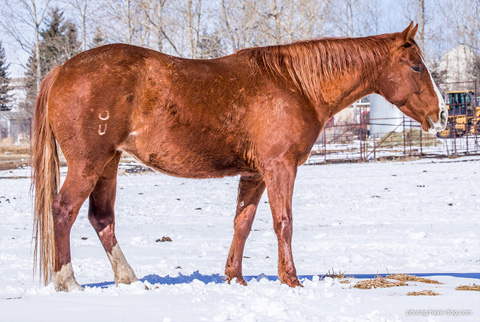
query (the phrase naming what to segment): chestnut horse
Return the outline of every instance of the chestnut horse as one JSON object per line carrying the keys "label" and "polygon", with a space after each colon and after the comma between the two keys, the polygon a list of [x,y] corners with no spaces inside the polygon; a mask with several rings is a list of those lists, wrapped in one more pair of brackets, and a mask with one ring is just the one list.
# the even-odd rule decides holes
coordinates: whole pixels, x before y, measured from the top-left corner
{"label": "chestnut horse", "polygon": [[[402,32],[359,38],[329,38],[298,42],[294,44],[244,49],[225,57],[208,60],[193,60],[174,57],[139,47],[121,44],[108,45],[81,53],[54,69],[45,77],[36,101],[34,125],[33,152],[36,240],[35,257],[45,284],[53,278],[56,289],[69,291],[81,288],[75,279],[71,263],[70,246],[70,231],[82,204],[89,197],[88,218],[97,233],[111,263],[116,283],[129,283],[138,280],[116,241],[114,211],[117,170],[122,151],[127,152],[145,165],[169,175],[190,178],[216,178],[240,175],[233,238],[225,269],[227,279],[246,284],[242,274],[242,259],[245,242],[249,234],[259,201],[266,187],[278,243],[278,273],[280,281],[292,287],[301,285],[297,277],[291,250],[292,228],[292,196],[297,167],[305,162],[316,139],[328,119],[357,100],[371,93],[378,93],[420,123],[424,130],[444,129],[448,117],[444,102],[424,63],[422,55],[414,39],[417,28],[412,24]],[[59,192],[57,142],[63,152],[68,164],[68,174]]]}

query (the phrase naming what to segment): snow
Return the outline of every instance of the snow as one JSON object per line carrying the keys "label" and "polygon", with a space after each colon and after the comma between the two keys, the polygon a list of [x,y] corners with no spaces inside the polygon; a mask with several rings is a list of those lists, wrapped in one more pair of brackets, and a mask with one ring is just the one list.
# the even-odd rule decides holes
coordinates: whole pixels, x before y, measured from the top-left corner
{"label": "snow", "polygon": [[410,146],[407,140],[405,148],[402,143],[397,145],[387,141],[382,143],[382,138],[369,138],[366,142],[356,139],[351,143],[328,143],[324,145],[320,143],[315,144],[312,150],[317,153],[311,155],[307,161],[309,165],[325,163],[330,161],[353,160],[359,161],[362,158],[360,154],[360,145],[364,154],[363,158],[372,161],[382,158],[389,157],[403,158],[407,156],[418,157],[422,155],[434,158],[448,157],[451,155],[459,155],[480,154],[480,148],[477,137],[473,136],[463,136],[455,138],[437,138],[423,139],[423,146],[413,144]]}
{"label": "snow", "polygon": [[[458,321],[478,321],[480,317],[480,292],[454,290],[459,285],[480,284],[480,193],[479,188],[480,156],[451,159],[380,163],[338,164],[299,167],[293,200],[294,222],[293,250],[296,266],[304,287],[292,289],[275,279],[277,268],[277,244],[266,196],[262,200],[244,253],[243,272],[249,282],[247,287],[221,281],[233,233],[233,223],[238,177],[218,180],[188,180],[152,173],[119,176],[116,203],[117,239],[140,281],[130,285],[114,286],[111,266],[87,218],[87,203],[82,209],[71,232],[72,261],[77,281],[87,287],[84,292],[56,293],[52,285],[43,286],[32,275],[32,222],[29,169],[0,172],[0,321],[246,321],[451,321],[455,313]],[[408,281],[409,286],[367,290],[352,288],[364,274],[421,273],[443,283],[437,285]],[[349,284],[341,284],[338,279],[318,277],[332,270],[354,276]],[[409,291],[433,290],[441,296],[406,296]],[[155,242],[165,236],[171,238],[172,242]],[[454,273],[476,273],[460,277]]]}

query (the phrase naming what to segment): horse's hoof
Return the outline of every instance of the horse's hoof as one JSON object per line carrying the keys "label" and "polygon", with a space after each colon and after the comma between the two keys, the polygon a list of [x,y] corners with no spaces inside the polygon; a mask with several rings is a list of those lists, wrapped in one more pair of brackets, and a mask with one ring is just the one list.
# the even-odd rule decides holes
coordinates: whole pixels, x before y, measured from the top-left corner
{"label": "horse's hoof", "polygon": [[85,289],[81,285],[77,283],[73,273],[73,269],[71,263],[67,263],[69,264],[63,266],[59,271],[54,273],[54,284],[56,291],[64,291],[68,292],[77,291],[82,291]]}
{"label": "horse's hoof", "polygon": [[227,275],[225,279],[230,285],[231,283],[231,281],[236,280],[234,281],[238,284],[244,285],[242,286],[247,286],[247,282],[244,279],[242,275],[238,276],[231,276],[231,277]]}
{"label": "horse's hoof", "polygon": [[121,284],[128,284],[128,285],[138,281],[138,278],[134,275],[127,275],[117,278],[115,278],[115,283],[116,285]]}
{"label": "horse's hoof", "polygon": [[245,286],[247,286],[248,285],[246,281],[242,278],[235,277],[233,278],[228,278],[224,279],[229,283],[227,284],[231,284],[232,281],[234,281],[238,284]]}
{"label": "horse's hoof", "polygon": [[84,291],[84,288],[73,279],[74,280],[69,280],[61,284],[57,282],[54,282],[55,290],[59,292],[64,291],[68,292],[77,291]]}
{"label": "horse's hoof", "polygon": [[303,285],[301,284],[296,276],[291,277],[289,276],[282,276],[280,279],[282,283],[286,284],[291,287],[303,287]]}
{"label": "horse's hoof", "polygon": [[236,277],[235,280],[237,284],[240,284],[244,286],[247,286],[247,282],[245,281],[243,277]]}
{"label": "horse's hoof", "polygon": [[298,278],[296,281],[291,284],[287,284],[291,287],[304,287],[298,280]]}

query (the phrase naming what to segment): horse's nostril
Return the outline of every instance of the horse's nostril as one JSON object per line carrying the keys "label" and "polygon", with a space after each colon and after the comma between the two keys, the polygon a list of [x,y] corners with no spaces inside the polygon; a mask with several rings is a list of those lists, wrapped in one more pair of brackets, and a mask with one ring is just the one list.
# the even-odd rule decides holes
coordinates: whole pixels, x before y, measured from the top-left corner
{"label": "horse's nostril", "polygon": [[440,121],[442,122],[446,122],[447,118],[447,114],[446,111],[441,111],[440,114]]}

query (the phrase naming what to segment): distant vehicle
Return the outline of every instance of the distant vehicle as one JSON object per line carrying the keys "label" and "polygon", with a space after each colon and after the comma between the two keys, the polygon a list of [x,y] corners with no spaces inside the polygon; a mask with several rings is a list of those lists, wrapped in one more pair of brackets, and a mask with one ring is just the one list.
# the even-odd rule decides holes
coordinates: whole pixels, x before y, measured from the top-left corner
{"label": "distant vehicle", "polygon": [[473,90],[468,90],[466,91],[452,91],[447,93],[447,105],[449,116],[447,126],[445,130],[437,133],[437,136],[445,138],[450,137],[460,137],[469,133],[473,134],[474,133],[480,134],[480,98],[475,98]]}

